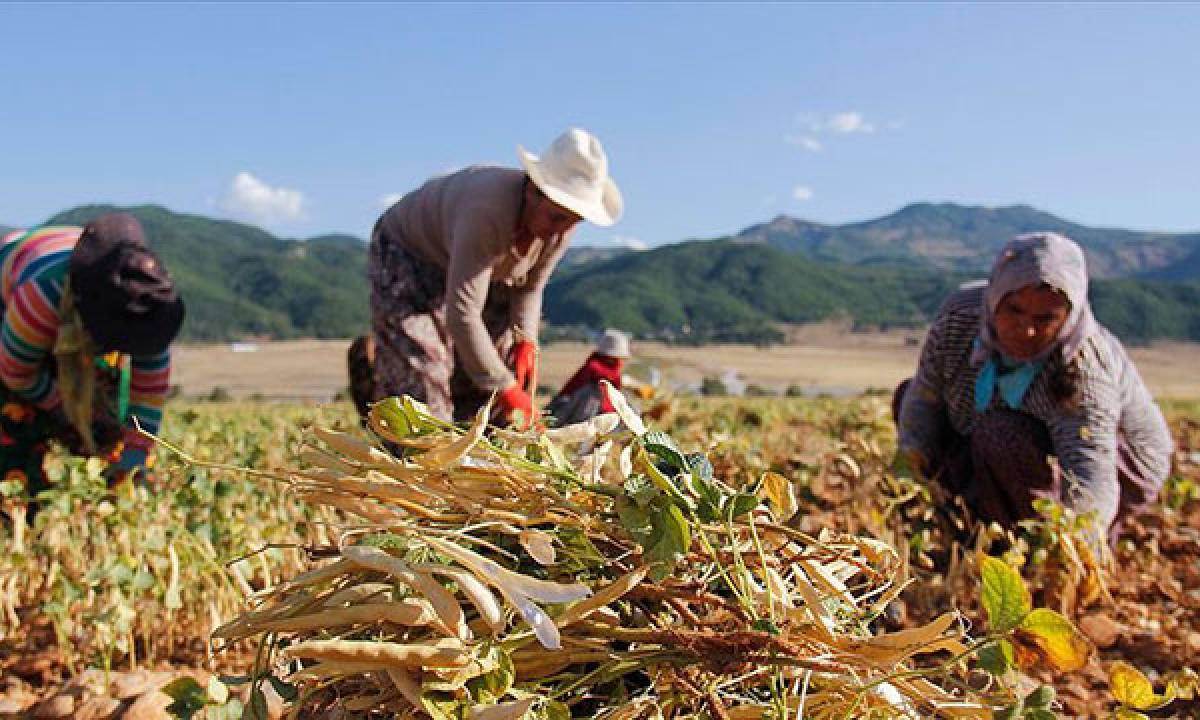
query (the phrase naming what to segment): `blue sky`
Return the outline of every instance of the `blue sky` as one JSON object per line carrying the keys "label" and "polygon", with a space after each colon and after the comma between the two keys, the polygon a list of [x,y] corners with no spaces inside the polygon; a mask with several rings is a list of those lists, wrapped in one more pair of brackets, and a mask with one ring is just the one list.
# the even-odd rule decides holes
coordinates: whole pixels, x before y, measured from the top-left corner
{"label": "blue sky", "polygon": [[159,203],[176,210],[243,219],[293,237],[340,230],[366,236],[386,197],[412,189],[430,175],[472,163],[516,164],[517,143],[538,152],[568,125],[587,127],[601,137],[626,200],[626,217],[614,228],[583,227],[577,239],[584,244],[657,243],[729,233],[781,213],[834,223],[868,220],[922,200],[991,205],[1027,203],[1081,223],[1165,230],[1200,230],[1200,5],[853,5],[635,4],[397,5],[396,4],[0,5],[0,223],[33,224],[62,209],[86,202]]}

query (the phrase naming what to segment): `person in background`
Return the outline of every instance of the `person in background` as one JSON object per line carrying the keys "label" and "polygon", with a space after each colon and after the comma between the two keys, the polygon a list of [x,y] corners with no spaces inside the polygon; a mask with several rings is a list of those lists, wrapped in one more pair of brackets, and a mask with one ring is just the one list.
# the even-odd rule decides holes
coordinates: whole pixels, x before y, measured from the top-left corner
{"label": "person in background", "polygon": [[1088,279],[1084,254],[1074,241],[1052,232],[1016,236],[997,256],[987,286],[962,289],[946,299],[926,337],[915,377],[898,387],[895,399],[901,461],[923,476],[936,478],[953,493],[959,494],[980,518],[1010,526],[1033,515],[1032,500],[1049,497],[1080,513],[1095,512],[1095,541],[1104,532],[1114,544],[1125,521],[1151,505],[1171,468],[1172,440],[1163,417],[1120,342],[1094,319],[1087,297]]}
{"label": "person in background", "polygon": [[622,373],[625,361],[631,356],[629,337],[620,331],[608,329],[600,336],[595,350],[587,359],[584,364],[567,382],[547,406],[547,412],[553,419],[555,425],[560,426],[586,421],[601,413],[615,412],[607,394],[601,389],[600,380],[606,380],[619,391],[622,387]]}
{"label": "person in background", "polygon": [[179,332],[185,309],[168,272],[147,244],[140,223],[129,214],[113,213],[99,216],[82,227],[53,226],[9,233],[0,243],[0,301],[4,315],[0,332],[0,472],[5,480],[22,480],[30,497],[46,486],[42,463],[50,439],[58,440],[73,454],[110,456],[110,479],[145,468],[153,442],[137,431],[138,426],[150,433],[158,432],[170,373],[169,346]]}
{"label": "person in background", "polygon": [[468,420],[495,393],[497,422],[509,422],[520,416],[526,425],[536,417],[530,388],[537,371],[537,340],[544,287],[569,243],[573,229],[583,218],[599,226],[611,226],[621,216],[623,200],[608,171],[608,159],[599,141],[588,132],[573,127],[558,137],[541,157],[517,148],[523,170],[478,165],[430,180],[401,199],[382,215],[372,233],[368,264],[373,339],[356,341],[348,353],[352,395],[360,411],[383,397],[407,394],[424,403],[442,419]]}
{"label": "person in background", "polygon": [[375,381],[374,370],[376,345],[372,334],[357,336],[347,350],[347,364],[349,379],[349,394],[362,423],[366,428],[366,421],[372,405],[376,400],[374,396]]}

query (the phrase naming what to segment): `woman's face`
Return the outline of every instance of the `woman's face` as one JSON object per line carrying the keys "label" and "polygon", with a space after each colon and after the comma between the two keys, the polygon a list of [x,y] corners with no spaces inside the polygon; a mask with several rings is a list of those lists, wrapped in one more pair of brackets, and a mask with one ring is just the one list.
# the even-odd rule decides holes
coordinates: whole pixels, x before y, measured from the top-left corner
{"label": "woman's face", "polygon": [[994,326],[1001,349],[1004,354],[1016,360],[1026,360],[1036,356],[1055,342],[1070,312],[1070,304],[1062,293],[1047,285],[1025,287],[1008,294],[999,303],[994,314]]}
{"label": "woman's face", "polygon": [[522,220],[522,229],[531,238],[540,238],[544,240],[565,233],[582,220],[580,216],[558,205],[541,193],[533,182],[528,182],[526,186],[525,211]]}

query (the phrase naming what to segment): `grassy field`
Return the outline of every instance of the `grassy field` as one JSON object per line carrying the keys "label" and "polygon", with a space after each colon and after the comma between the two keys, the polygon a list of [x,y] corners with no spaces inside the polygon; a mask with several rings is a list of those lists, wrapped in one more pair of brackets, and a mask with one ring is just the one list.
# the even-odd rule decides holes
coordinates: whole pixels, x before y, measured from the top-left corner
{"label": "grassy field", "polygon": [[[914,371],[919,347],[912,333],[852,334],[830,326],[794,330],[791,344],[770,347],[732,346],[679,347],[653,343],[636,343],[635,359],[644,365],[658,367],[672,383],[697,384],[706,376],[718,377],[731,370],[744,380],[780,393],[793,384],[810,393],[853,394],[873,388],[891,388]],[[301,398],[329,399],[346,386],[345,355],[347,341],[298,341],[260,344],[256,352],[233,352],[228,345],[183,346],[177,350],[173,380],[187,396],[205,397],[216,387],[223,388],[234,397]],[[1200,398],[1200,345],[1176,343],[1130,350],[1140,372],[1156,396],[1187,399]],[[558,388],[591,352],[588,345],[559,342],[543,348],[541,385]]]}
{"label": "grassy field", "polygon": [[[263,476],[197,466],[163,450],[155,488],[104,485],[99,464],[55,457],[49,466],[57,487],[44,498],[36,522],[27,527],[20,497],[4,498],[0,564],[0,717],[53,716],[47,704],[70,705],[65,716],[82,716],[85,704],[110,708],[109,717],[125,717],[138,702],[163,708],[171,700],[155,689],[180,674],[198,679],[206,717],[258,717],[247,709],[257,701],[235,677],[255,664],[254,644],[210,645],[209,632],[250,607],[249,601],[310,566],[309,552],[336,545],[348,519],[340,513],[301,502],[293,486]],[[896,550],[911,584],[876,622],[891,630],[920,627],[949,608],[959,608],[975,629],[983,627],[973,551],[981,542],[1023,569],[1035,603],[1059,609],[1076,621],[1095,650],[1083,670],[1059,676],[1033,666],[1016,685],[1027,692],[1041,680],[1057,686],[1062,717],[1106,717],[1117,705],[1108,692],[1106,673],[1116,659],[1125,659],[1160,680],[1193,669],[1200,654],[1200,576],[1200,404],[1174,401],[1166,406],[1179,447],[1175,472],[1155,512],[1133,524],[1099,595],[1084,589],[1075,563],[1060,553],[1069,532],[1050,518],[1033,524],[1014,538],[985,541],[965,530],[929,494],[895,481],[886,470],[895,439],[883,397],[804,399],[662,398],[649,407],[653,425],[669,432],[684,452],[704,451],[718,480],[737,491],[753,491],[765,471],[775,472],[791,486],[798,507],[790,526],[807,536],[843,532],[879,538]],[[165,438],[195,460],[276,473],[302,465],[301,448],[313,424],[355,430],[349,405],[173,402],[165,426]],[[1196,717],[1200,707],[1189,701],[1175,701],[1172,717]],[[208,682],[213,673],[224,676],[233,694],[227,696]]]}

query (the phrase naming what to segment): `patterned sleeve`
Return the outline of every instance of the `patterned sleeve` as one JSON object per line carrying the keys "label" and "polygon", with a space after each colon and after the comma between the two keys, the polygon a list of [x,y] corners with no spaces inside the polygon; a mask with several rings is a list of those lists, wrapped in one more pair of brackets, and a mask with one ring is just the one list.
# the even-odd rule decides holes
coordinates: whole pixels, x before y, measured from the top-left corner
{"label": "patterned sleeve", "polygon": [[927,334],[921,352],[916,373],[909,385],[901,404],[898,432],[898,442],[901,452],[917,452],[926,461],[938,454],[936,448],[945,419],[944,384],[943,368],[944,360],[944,336],[953,321],[953,316],[944,305]]}
{"label": "patterned sleeve", "polygon": [[1077,408],[1057,413],[1048,423],[1056,455],[1064,472],[1063,500],[1066,505],[1080,514],[1095,510],[1097,514],[1096,526],[1102,535],[1112,523],[1117,511],[1120,494],[1117,471],[1117,437],[1121,411],[1121,398],[1118,384],[1111,369],[1095,355],[1092,348],[1079,355],[1081,392]]}
{"label": "patterned sleeve", "polygon": [[136,356],[132,358],[130,386],[130,413],[147,432],[156,433],[161,426],[162,410],[168,390],[171,366],[170,349],[156,355],[146,356]]}
{"label": "patterned sleeve", "polygon": [[34,280],[28,280],[17,285],[13,290],[6,308],[0,333],[0,379],[9,390],[44,409],[54,409],[59,403],[56,384],[46,361],[54,346],[59,321],[56,300],[47,296],[42,286]]}
{"label": "patterned sleeve", "polygon": [[1169,427],[1164,416],[1142,379],[1136,367],[1118,339],[1105,329],[1104,336],[1120,368],[1119,379],[1123,400],[1120,422],[1120,433],[1126,441],[1132,461],[1135,465],[1140,476],[1139,489],[1146,494],[1147,499],[1158,494],[1170,473],[1174,444]]}
{"label": "patterned sleeve", "polygon": [[1123,408],[1120,432],[1125,435],[1133,460],[1142,472],[1142,489],[1150,498],[1159,492],[1170,474],[1174,443],[1169,427],[1161,411],[1143,386],[1137,399]]}

